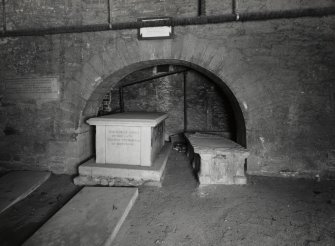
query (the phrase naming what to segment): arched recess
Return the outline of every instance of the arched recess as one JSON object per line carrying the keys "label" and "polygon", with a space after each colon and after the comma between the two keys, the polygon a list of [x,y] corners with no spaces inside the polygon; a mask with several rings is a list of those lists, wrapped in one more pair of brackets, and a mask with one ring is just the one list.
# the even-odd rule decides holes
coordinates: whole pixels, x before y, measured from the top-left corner
{"label": "arched recess", "polygon": [[246,129],[245,118],[242,110],[240,106],[240,102],[226,83],[219,77],[212,72],[205,68],[194,63],[188,61],[176,59],[157,59],[155,60],[151,60],[138,62],[125,66],[101,80],[95,87],[90,94],[86,103],[82,111],[81,119],[81,124],[85,124],[85,122],[88,118],[95,117],[98,112],[99,105],[106,93],[114,87],[117,87],[120,80],[130,74],[136,71],[150,67],[158,65],[170,64],[184,66],[190,68],[199,72],[207,77],[216,84],[220,88],[227,98],[233,110],[236,132],[236,137],[235,141],[246,148]]}

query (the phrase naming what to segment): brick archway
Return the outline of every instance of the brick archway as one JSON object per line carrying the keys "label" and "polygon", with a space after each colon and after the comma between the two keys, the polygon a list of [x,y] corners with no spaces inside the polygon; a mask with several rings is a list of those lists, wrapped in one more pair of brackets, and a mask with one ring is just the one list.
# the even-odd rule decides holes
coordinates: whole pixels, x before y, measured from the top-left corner
{"label": "brick archway", "polygon": [[99,105],[106,93],[114,87],[118,86],[118,82],[123,78],[129,74],[141,69],[161,64],[169,64],[186,66],[199,72],[211,79],[215,83],[218,85],[227,97],[233,109],[235,121],[236,131],[236,140],[240,145],[246,146],[246,132],[244,116],[238,101],[233,93],[226,83],[225,83],[216,75],[204,68],[196,64],[186,61],[174,59],[154,59],[156,60],[151,60],[134,63],[129,65],[122,68],[105,78],[98,76],[95,80],[96,84],[94,89],[89,95],[89,91],[86,92],[89,97],[82,111],[81,120],[82,125],[88,118],[96,116],[98,112]]}
{"label": "brick archway", "polygon": [[124,34],[120,34],[120,37],[114,39],[115,42],[105,47],[100,47],[94,55],[88,59],[74,75],[73,80],[69,80],[64,89],[64,103],[74,103],[77,105],[73,108],[72,117],[75,122],[75,132],[81,135],[81,142],[90,148],[90,153],[94,153],[93,146],[92,129],[86,122],[87,119],[97,115],[99,105],[104,95],[112,88],[123,78],[129,74],[138,70],[161,64],[172,64],[185,66],[197,71],[206,76],[220,87],[230,101],[234,113],[236,132],[236,142],[246,147],[249,142],[247,137],[248,119],[248,110],[244,105],[246,100],[244,87],[235,80],[237,75],[236,70],[231,70],[231,64],[234,60],[226,49],[199,38],[190,34],[184,35],[179,35],[176,39],[168,40],[139,41],[136,39],[129,39],[119,38]]}

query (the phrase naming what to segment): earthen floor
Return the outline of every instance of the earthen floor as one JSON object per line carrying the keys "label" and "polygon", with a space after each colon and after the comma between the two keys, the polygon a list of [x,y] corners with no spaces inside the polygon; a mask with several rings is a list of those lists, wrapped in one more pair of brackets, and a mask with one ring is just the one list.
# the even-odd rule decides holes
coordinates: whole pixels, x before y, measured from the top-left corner
{"label": "earthen floor", "polygon": [[257,177],[249,178],[249,184],[244,186],[228,186],[220,185],[205,189],[199,189],[190,169],[187,158],[184,154],[173,151],[168,161],[166,175],[161,189],[144,187],[140,189],[139,197],[118,235],[115,245],[121,246],[136,245],[146,246],[155,245],[184,246],[247,245],[335,245],[335,182],[316,182],[312,180],[277,178],[265,178]]}
{"label": "earthen floor", "polygon": [[[249,177],[247,186],[228,186],[220,185],[209,188],[199,188],[194,178],[185,154],[172,151],[167,164],[167,168],[162,188],[148,187],[140,187],[139,197],[116,238],[114,244],[118,246],[183,245],[193,246],[230,245],[335,245],[335,182],[318,182],[311,180],[262,177]],[[19,202],[0,216],[0,245],[19,245],[33,233],[48,218],[80,189],[71,184],[70,177],[53,175],[44,184],[25,199]]]}
{"label": "earthen floor", "polygon": [[26,240],[42,225],[69,200],[80,190],[80,187],[73,185],[71,176],[65,175],[51,175],[49,179],[46,181],[26,198],[18,202],[0,214],[0,246],[17,246],[22,244]]}

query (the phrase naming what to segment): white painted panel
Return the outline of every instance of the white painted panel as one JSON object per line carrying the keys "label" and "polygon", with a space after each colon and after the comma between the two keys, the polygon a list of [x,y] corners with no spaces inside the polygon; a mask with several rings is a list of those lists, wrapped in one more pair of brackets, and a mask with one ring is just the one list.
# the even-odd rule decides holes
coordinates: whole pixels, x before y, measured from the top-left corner
{"label": "white painted panel", "polygon": [[172,27],[170,26],[161,26],[157,27],[150,27],[140,28],[140,36],[143,38],[162,37],[170,37],[172,32]]}
{"label": "white painted panel", "polygon": [[141,127],[141,166],[151,166],[151,153],[152,149],[151,142],[151,134],[152,128],[150,127]]}
{"label": "white painted panel", "polygon": [[141,134],[140,127],[115,126],[106,126],[106,163],[112,163],[134,165],[140,165],[141,157],[141,138],[140,140]]}
{"label": "white painted panel", "polygon": [[96,129],[96,162],[99,163],[106,163],[106,153],[105,138],[106,136],[105,131],[106,127],[104,126],[97,126]]}

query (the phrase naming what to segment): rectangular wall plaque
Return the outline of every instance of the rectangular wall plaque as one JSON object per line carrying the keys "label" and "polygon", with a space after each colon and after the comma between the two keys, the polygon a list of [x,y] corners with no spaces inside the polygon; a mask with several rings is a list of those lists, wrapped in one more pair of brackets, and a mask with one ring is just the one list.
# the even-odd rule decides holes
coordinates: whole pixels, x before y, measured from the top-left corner
{"label": "rectangular wall plaque", "polygon": [[131,165],[140,165],[141,155],[140,157],[141,151],[141,131],[140,127],[134,127],[112,126],[106,126],[106,163],[128,164]]}
{"label": "rectangular wall plaque", "polygon": [[18,100],[23,99],[45,99],[49,100],[58,99],[60,94],[60,90],[59,81],[58,77],[50,76],[44,76],[40,77],[25,77],[7,78],[4,80],[3,91],[4,97],[10,99],[14,99]]}
{"label": "rectangular wall plaque", "polygon": [[[154,27],[143,27],[138,29],[138,39],[142,40],[149,39],[147,40],[158,39],[168,39],[173,37],[173,27],[171,26],[158,26]],[[166,20],[170,20],[172,18],[168,17],[165,17],[161,18],[145,18],[137,20],[140,22],[149,22]]]}

